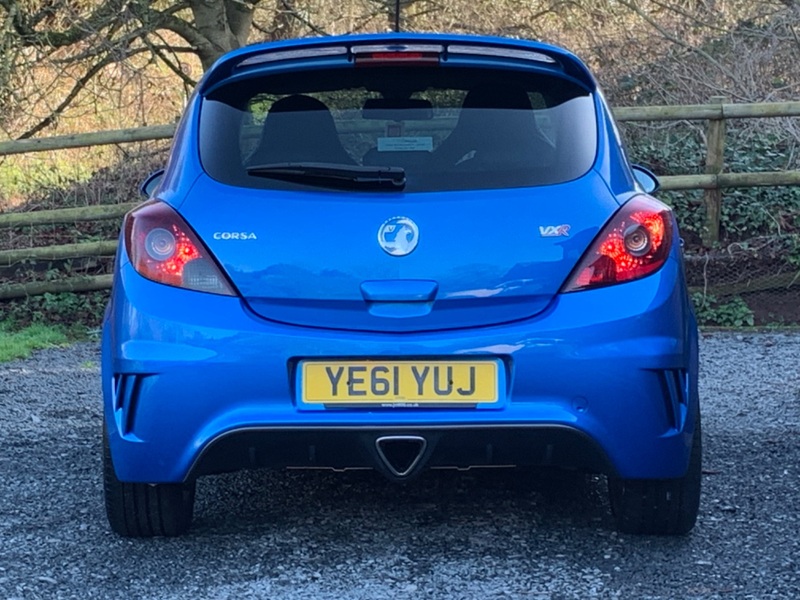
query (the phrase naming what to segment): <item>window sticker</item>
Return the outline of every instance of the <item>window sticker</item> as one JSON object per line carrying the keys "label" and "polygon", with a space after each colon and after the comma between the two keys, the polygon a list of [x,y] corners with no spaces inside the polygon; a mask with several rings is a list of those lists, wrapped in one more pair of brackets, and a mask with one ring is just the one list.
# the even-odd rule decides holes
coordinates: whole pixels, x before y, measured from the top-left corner
{"label": "window sticker", "polygon": [[421,136],[417,137],[378,137],[378,152],[384,152],[422,151],[431,152],[433,149],[433,138],[428,136]]}

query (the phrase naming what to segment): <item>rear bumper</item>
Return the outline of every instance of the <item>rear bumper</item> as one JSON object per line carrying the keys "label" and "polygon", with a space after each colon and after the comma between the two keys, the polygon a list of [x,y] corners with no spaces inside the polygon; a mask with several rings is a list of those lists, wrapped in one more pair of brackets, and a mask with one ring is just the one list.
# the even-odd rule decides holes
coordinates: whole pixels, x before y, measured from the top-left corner
{"label": "rear bumper", "polygon": [[266,428],[239,429],[218,437],[204,448],[192,466],[189,477],[238,470],[244,468],[285,467],[340,470],[373,468],[392,478],[398,475],[385,465],[378,442],[392,436],[417,438],[425,442],[419,448],[419,459],[409,477],[426,468],[454,468],[520,466],[556,466],[599,472],[613,472],[613,466],[600,446],[585,434],[571,427],[518,425],[498,426],[453,425],[448,427],[430,426],[379,428],[368,427]]}
{"label": "rear bumper", "polygon": [[[374,439],[377,435],[413,432],[430,440],[427,466],[463,466],[498,464],[548,464],[584,468],[632,478],[665,478],[682,476],[687,467],[697,399],[697,334],[676,261],[669,261],[659,273],[639,281],[597,290],[561,295],[538,317],[497,326],[415,334],[382,334],[323,330],[278,324],[256,317],[237,299],[175,289],[144,280],[124,264],[116,280],[103,335],[103,395],[111,450],[118,477],[123,481],[160,482],[180,481],[200,474],[256,466],[375,467]],[[295,368],[300,359],[320,357],[488,357],[499,358],[505,367],[504,397],[498,406],[486,409],[390,409],[306,410],[298,403]]]}

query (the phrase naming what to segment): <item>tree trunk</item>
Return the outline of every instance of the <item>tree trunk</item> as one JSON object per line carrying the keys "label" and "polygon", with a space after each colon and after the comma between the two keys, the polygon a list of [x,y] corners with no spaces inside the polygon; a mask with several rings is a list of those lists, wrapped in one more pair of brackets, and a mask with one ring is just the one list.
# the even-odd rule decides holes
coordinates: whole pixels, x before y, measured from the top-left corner
{"label": "tree trunk", "polygon": [[270,28],[271,39],[275,41],[295,38],[300,36],[303,23],[297,16],[297,10],[294,4],[294,0],[275,0],[275,13]]}
{"label": "tree trunk", "polygon": [[246,44],[251,30],[254,6],[261,0],[188,0],[193,15],[195,28],[209,43],[198,49],[198,54],[204,70],[209,69],[214,62],[223,54]]}
{"label": "tree trunk", "polygon": [[225,4],[229,27],[233,36],[237,40],[238,48],[247,44],[252,25],[254,9],[259,0],[250,0],[246,2],[235,0],[226,0]]}

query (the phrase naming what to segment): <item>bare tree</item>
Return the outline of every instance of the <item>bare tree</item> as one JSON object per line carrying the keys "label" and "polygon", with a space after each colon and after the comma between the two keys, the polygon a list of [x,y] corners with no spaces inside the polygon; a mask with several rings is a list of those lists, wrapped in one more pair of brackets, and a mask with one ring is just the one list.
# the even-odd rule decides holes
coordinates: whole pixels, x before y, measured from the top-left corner
{"label": "bare tree", "polygon": [[[68,47],[85,41],[101,39],[106,47],[115,46],[117,50],[130,52],[135,42],[159,31],[171,31],[189,45],[184,50],[197,54],[206,69],[222,54],[246,44],[251,30],[254,8],[263,0],[184,0],[172,4],[157,0],[105,0],[84,14],[61,2],[43,2],[38,8],[30,9],[30,3],[21,4],[18,0],[0,0],[0,6],[5,12],[7,21],[21,46],[42,49],[54,49]],[[58,27],[66,22],[67,28]]]}
{"label": "bare tree", "polygon": [[[122,83],[136,82],[140,95],[126,100],[142,110],[141,123],[153,118],[145,114],[155,93],[165,103],[165,87],[190,90],[201,73],[223,53],[257,39],[275,40],[307,35],[393,30],[396,21],[395,0],[37,0],[0,0],[0,102],[3,125],[12,137],[29,137],[56,123],[96,86],[98,107]],[[794,93],[796,55],[800,48],[795,24],[800,9],[796,0],[561,0],[400,0],[400,29],[497,34],[554,41],[574,49],[593,66],[611,96],[628,102],[703,101],[706,96],[724,94],[734,99],[751,100],[780,96],[781,86],[774,82],[785,81],[786,94]]]}
{"label": "bare tree", "polygon": [[[223,53],[247,44],[254,27],[254,16],[259,5],[265,6],[266,19],[257,29],[261,35],[273,39],[289,37],[299,32],[295,22],[305,26],[292,0],[183,0],[174,3],[163,0],[112,0],[73,2],[58,0],[40,0],[33,2],[18,0],[0,0],[0,46],[4,51],[0,72],[0,102],[3,90],[8,94],[11,77],[48,62],[62,71],[63,77],[73,80],[68,91],[59,86],[60,102],[50,105],[50,112],[16,137],[29,137],[54,123],[96,77],[114,65],[124,64],[134,71],[153,63],[163,64],[188,87],[194,86],[195,79],[186,67],[187,57],[196,57],[202,70],[209,68]],[[18,108],[23,103],[17,98]]]}

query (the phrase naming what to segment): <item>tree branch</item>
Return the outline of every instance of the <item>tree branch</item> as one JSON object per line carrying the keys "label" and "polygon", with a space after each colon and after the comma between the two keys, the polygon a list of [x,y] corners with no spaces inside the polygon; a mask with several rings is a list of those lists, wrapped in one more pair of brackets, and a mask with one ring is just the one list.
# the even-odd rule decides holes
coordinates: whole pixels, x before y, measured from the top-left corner
{"label": "tree branch", "polygon": [[727,33],[729,29],[710,23],[709,21],[701,20],[699,18],[678,6],[657,0],[651,0],[655,5],[660,7],[667,11],[672,12],[684,18],[685,19],[703,27],[723,33]]}
{"label": "tree branch", "polygon": [[619,4],[627,7],[645,21],[667,40],[691,52],[696,53],[704,58],[726,76],[732,79],[736,79],[731,72],[709,54],[700,48],[695,47],[674,36],[668,32],[656,22],[634,2],[627,0],[618,0]]}
{"label": "tree branch", "polygon": [[[291,18],[295,19],[310,29],[310,30],[318,35],[325,36],[330,36],[331,34],[315,24],[298,12],[290,1],[291,0],[279,0],[279,3],[282,8],[280,9]],[[268,33],[260,28],[258,29],[264,33]]]}
{"label": "tree branch", "polygon": [[[171,31],[179,36],[187,42],[194,48],[198,50],[209,46],[209,41],[190,23],[176,16],[174,7],[163,11],[159,11],[149,7],[145,10],[138,6],[131,5],[132,14],[145,26],[148,31],[154,31],[161,28]],[[188,3],[181,3],[181,8],[188,8]]]}
{"label": "tree branch", "polygon": [[38,14],[31,17],[24,13],[17,0],[0,0],[0,7],[4,8],[8,13],[12,27],[19,36],[22,46],[33,46],[57,48],[68,46],[88,38],[114,21],[119,19],[127,0],[106,0],[90,15],[65,31],[37,31],[35,27],[45,15]]}
{"label": "tree branch", "polygon": [[50,115],[41,121],[35,126],[18,137],[19,140],[26,139],[31,137],[46,127],[50,126],[84,88],[88,82],[104,68],[116,61],[110,57],[107,57],[102,60],[91,67],[76,83],[70,92],[60,104],[52,111]]}
{"label": "tree branch", "polygon": [[143,41],[155,56],[159,58],[167,67],[181,79],[187,88],[194,88],[197,82],[190,78],[180,67],[180,61],[175,61],[179,64],[174,63],[165,55],[164,50],[174,55],[176,54],[176,49],[170,48],[162,38],[165,46],[158,46],[152,43],[146,35],[143,40]]}

